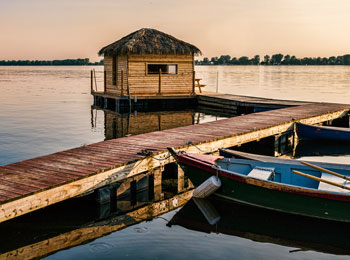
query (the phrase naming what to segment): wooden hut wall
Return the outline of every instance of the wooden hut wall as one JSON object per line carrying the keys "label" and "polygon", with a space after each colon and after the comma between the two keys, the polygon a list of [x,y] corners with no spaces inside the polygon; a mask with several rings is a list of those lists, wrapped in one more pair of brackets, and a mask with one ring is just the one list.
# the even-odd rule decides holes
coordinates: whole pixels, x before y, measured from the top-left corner
{"label": "wooden hut wall", "polygon": [[151,54],[147,55],[130,54],[128,57],[128,68],[129,72],[128,77],[131,96],[136,95],[154,95],[158,94],[159,84],[159,74],[147,74],[147,64],[177,64],[177,75],[162,74],[161,79],[161,94],[192,94],[193,78],[193,55],[155,55]]}
{"label": "wooden hut wall", "polygon": [[121,72],[123,69],[124,77],[123,83],[124,87],[124,95],[126,95],[127,83],[127,57],[128,56],[125,55],[121,56],[117,56],[116,59],[117,64],[116,65],[116,74],[117,72],[116,79],[116,85],[113,84],[113,56],[105,56],[104,59],[104,69],[106,72],[106,93],[118,96],[122,95],[121,94]]}

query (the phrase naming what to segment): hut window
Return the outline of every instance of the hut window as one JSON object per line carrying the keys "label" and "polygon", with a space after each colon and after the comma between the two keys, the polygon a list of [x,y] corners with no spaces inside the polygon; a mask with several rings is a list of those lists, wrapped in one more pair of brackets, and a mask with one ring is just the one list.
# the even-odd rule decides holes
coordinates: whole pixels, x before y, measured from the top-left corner
{"label": "hut window", "polygon": [[160,69],[162,72],[162,74],[166,74],[175,75],[177,74],[177,64],[147,64],[147,74],[159,74]]}
{"label": "hut window", "polygon": [[117,72],[116,74],[117,66],[116,55],[114,55],[112,61],[112,71],[113,85],[116,85],[117,77]]}

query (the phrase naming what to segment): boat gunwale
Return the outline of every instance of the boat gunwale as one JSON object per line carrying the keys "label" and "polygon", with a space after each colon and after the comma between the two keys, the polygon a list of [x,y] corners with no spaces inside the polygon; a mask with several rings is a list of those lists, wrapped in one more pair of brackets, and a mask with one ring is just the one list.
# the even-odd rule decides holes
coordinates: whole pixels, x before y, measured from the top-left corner
{"label": "boat gunwale", "polygon": [[212,173],[212,174],[228,178],[232,180],[236,181],[250,185],[256,186],[267,189],[299,195],[304,196],[313,197],[321,199],[335,200],[336,201],[350,202],[350,193],[344,193],[320,190],[311,188],[307,188],[288,184],[284,184],[266,180],[263,180],[236,173],[216,167],[212,167],[216,164],[206,161],[202,160],[185,153],[181,153],[183,154],[178,154],[179,161],[187,165]]}
{"label": "boat gunwale", "polygon": [[337,131],[341,132],[350,133],[350,128],[334,126],[322,126],[316,125],[304,124],[299,122],[295,122],[295,123],[297,126],[297,131],[298,129],[298,125],[302,127],[310,128],[315,129],[319,128],[320,129],[332,131]]}

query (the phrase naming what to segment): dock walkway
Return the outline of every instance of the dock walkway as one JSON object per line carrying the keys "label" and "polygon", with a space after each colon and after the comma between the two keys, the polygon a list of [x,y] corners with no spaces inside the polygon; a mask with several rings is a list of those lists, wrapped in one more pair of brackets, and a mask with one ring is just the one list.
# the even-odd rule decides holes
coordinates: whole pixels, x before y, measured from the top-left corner
{"label": "dock walkway", "polygon": [[162,166],[173,161],[166,150],[167,147],[173,147],[191,152],[211,152],[220,148],[236,146],[244,143],[279,134],[292,128],[293,121],[314,124],[334,119],[348,115],[350,105],[319,103],[308,104],[234,117],[217,121],[171,129],[105,141],[15,163],[0,167],[0,223],[7,220],[90,191],[109,184]]}
{"label": "dock walkway", "polygon": [[276,109],[293,106],[304,105],[314,103],[314,102],[299,101],[274,99],[266,98],[254,97],[239,95],[227,94],[211,92],[204,92],[202,93],[197,93],[196,97],[199,105],[230,109],[234,109],[240,107],[244,107],[272,109]]}

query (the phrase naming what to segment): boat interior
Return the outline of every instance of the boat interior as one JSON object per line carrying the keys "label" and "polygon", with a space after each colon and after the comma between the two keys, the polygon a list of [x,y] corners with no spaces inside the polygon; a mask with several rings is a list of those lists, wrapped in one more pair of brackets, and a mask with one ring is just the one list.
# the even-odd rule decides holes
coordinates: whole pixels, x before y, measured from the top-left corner
{"label": "boat interior", "polygon": [[[318,178],[336,183],[340,185],[349,186],[350,188],[350,181],[346,181],[345,179],[326,173],[308,166],[283,163],[273,163],[241,159],[225,158],[224,159],[220,159],[215,162],[219,168],[232,174],[237,174],[268,181],[276,182],[284,184],[326,191],[346,193],[350,193],[350,190],[339,187],[317,180],[312,179],[308,177],[302,176],[295,173],[292,171],[297,171]],[[347,176],[350,176],[350,170],[341,170],[337,169],[337,173]]]}

